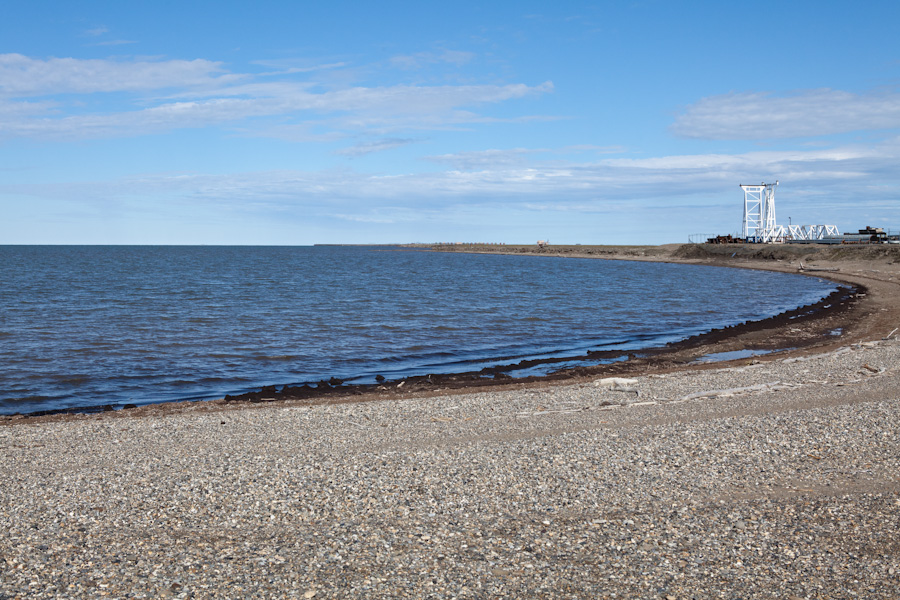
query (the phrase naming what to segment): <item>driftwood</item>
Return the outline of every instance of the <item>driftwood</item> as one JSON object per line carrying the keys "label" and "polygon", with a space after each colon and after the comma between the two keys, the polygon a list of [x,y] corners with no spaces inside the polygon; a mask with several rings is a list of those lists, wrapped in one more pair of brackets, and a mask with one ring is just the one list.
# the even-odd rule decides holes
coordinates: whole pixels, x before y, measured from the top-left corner
{"label": "driftwood", "polygon": [[680,398],[681,401],[698,399],[703,398],[728,397],[747,392],[772,391],[779,389],[781,382],[776,381],[772,382],[759,384],[742,387],[706,391],[689,394]]}
{"label": "driftwood", "polygon": [[820,267],[804,266],[802,262],[800,262],[799,271],[822,272],[835,272],[841,270],[836,267]]}

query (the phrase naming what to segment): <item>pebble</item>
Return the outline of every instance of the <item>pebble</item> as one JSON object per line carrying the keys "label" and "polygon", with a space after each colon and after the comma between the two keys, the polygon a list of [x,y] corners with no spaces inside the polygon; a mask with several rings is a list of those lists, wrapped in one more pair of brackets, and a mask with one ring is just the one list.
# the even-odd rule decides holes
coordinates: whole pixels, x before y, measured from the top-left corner
{"label": "pebble", "polygon": [[900,581],[900,343],[890,339],[805,359],[639,377],[615,385],[573,384],[429,398],[312,407],[288,404],[256,405],[216,412],[174,413],[138,418],[92,415],[70,421],[0,426],[0,598],[476,598],[509,597],[572,598],[895,598]]}

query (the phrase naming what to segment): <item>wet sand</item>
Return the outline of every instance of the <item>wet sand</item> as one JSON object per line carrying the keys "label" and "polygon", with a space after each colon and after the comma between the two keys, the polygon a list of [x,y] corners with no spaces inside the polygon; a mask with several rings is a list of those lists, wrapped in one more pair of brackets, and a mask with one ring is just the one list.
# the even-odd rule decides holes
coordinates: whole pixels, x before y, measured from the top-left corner
{"label": "wet sand", "polygon": [[[873,255],[867,250],[830,256],[742,255],[738,248],[698,257],[672,247],[666,256],[640,256],[630,247],[611,256],[688,261],[793,271],[800,265],[840,270],[812,272],[866,289],[859,294],[807,318],[736,330],[662,353],[658,361],[633,362],[618,373],[574,374],[563,380],[406,392],[406,385],[353,396],[256,402],[182,403],[95,414],[4,419],[0,438],[0,598],[190,597],[319,598],[895,598],[900,585],[900,426],[900,254]],[[796,349],[723,363],[695,364],[697,355],[767,345]]]}

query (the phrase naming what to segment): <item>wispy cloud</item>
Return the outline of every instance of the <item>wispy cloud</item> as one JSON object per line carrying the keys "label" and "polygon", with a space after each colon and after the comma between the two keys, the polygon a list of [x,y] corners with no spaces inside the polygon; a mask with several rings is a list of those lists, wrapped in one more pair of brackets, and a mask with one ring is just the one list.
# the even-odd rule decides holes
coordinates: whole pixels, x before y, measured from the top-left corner
{"label": "wispy cloud", "polygon": [[361,143],[348,148],[338,150],[336,154],[353,157],[358,157],[373,153],[392,149],[400,147],[416,142],[417,140],[410,138],[387,138],[370,142]]}
{"label": "wispy cloud", "polygon": [[349,66],[349,63],[343,61],[335,62],[308,64],[310,61],[302,60],[293,61],[289,60],[263,60],[259,61],[253,61],[254,64],[266,67],[274,70],[261,73],[260,76],[276,76],[290,74],[309,73],[337,69]]}
{"label": "wispy cloud", "polygon": [[[108,46],[115,46],[133,44],[138,42],[133,40],[119,39],[108,39],[106,40],[98,41],[87,44],[89,46],[97,47]],[[106,36],[111,31],[105,26],[98,26],[93,28],[85,30],[83,33],[83,37],[94,38],[98,38]]]}
{"label": "wispy cloud", "polygon": [[615,154],[623,152],[624,148],[616,146],[576,145],[553,149],[541,148],[535,148],[491,149],[423,157],[428,161],[449,165],[458,170],[473,170],[494,169],[527,164],[534,155],[567,155],[575,153],[608,154]]}
{"label": "wispy cloud", "polygon": [[187,61],[183,60],[154,61],[144,60],[114,60],[65,58],[35,59],[19,54],[0,54],[0,98],[19,98],[68,94],[83,94],[161,90],[169,88],[220,86],[235,81],[241,77],[225,73],[221,63],[200,59]]}
{"label": "wispy cloud", "polygon": [[[552,82],[531,86],[525,84],[355,87],[319,90],[314,82],[298,82],[291,78],[260,81],[256,75],[228,72],[221,63],[204,60],[86,60],[67,58],[36,59],[17,54],[0,55],[0,136],[72,139],[127,136],[228,123],[237,128],[249,118],[278,116],[289,119],[290,126],[313,122],[346,135],[364,133],[384,136],[403,129],[429,129],[490,120],[471,108],[553,91]],[[99,101],[106,93],[125,92],[129,97],[112,109]],[[85,98],[75,103],[66,94],[80,94]]]}
{"label": "wispy cloud", "polygon": [[98,26],[84,31],[84,35],[91,37],[96,37],[100,36],[109,32],[108,28],[104,26]]}
{"label": "wispy cloud", "polygon": [[410,223],[422,220],[422,211],[418,210],[414,211],[407,207],[401,207],[383,206],[375,210],[359,213],[348,214],[342,213],[333,213],[328,215],[329,217],[345,221],[368,224],[381,225],[389,225],[399,223]]}
{"label": "wispy cloud", "polygon": [[495,169],[503,167],[526,164],[529,155],[540,152],[540,150],[520,148],[512,149],[492,149],[431,156],[425,157],[428,161],[449,165],[458,170]]}
{"label": "wispy cloud", "polygon": [[688,107],[676,119],[670,130],[680,137],[718,140],[733,139],[756,140],[761,139],[810,137],[855,131],[900,128],[900,92],[893,90],[872,91],[860,94],[830,89],[803,90],[790,95],[780,96],[765,92],[739,93],[708,97]]}
{"label": "wispy cloud", "polygon": [[[95,184],[0,186],[0,193],[30,194],[49,197],[67,196],[84,200],[149,195],[186,198],[240,208],[249,197],[288,210],[315,209],[332,213],[357,214],[348,207],[376,210],[379,206],[418,207],[424,197],[435,211],[447,203],[479,205],[514,203],[518,206],[553,207],[574,211],[638,199],[663,205],[677,197],[738,195],[737,184],[778,178],[792,188],[796,197],[828,195],[844,203],[851,193],[855,203],[881,202],[887,192],[895,194],[900,185],[895,167],[900,158],[900,138],[870,148],[850,146],[831,150],[758,152],[730,155],[709,154],[633,159],[608,158],[592,162],[520,162],[472,171],[454,170],[396,175],[367,174],[346,169],[309,172],[284,170],[227,175],[185,174],[160,174]],[[516,149],[508,154],[525,158],[532,154],[528,149]]]}
{"label": "wispy cloud", "polygon": [[445,50],[438,52],[424,52],[406,55],[398,55],[391,58],[390,63],[397,68],[406,69],[419,69],[429,65],[441,63],[451,64],[458,67],[463,65],[473,60],[477,56],[473,53],[464,51]]}

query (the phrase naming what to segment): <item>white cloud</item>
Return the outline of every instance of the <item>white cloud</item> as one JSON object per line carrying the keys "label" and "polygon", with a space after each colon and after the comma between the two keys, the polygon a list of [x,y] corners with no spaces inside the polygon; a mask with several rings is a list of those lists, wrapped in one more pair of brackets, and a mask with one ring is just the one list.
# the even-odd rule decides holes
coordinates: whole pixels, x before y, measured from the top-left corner
{"label": "white cloud", "polygon": [[873,91],[862,94],[830,89],[803,90],[789,96],[775,96],[769,93],[736,93],[705,98],[687,108],[676,119],[671,128],[672,132],[681,137],[705,139],[761,139],[809,137],[863,130],[872,130],[900,128],[900,93],[894,90]]}
{"label": "white cloud", "polygon": [[424,52],[407,55],[401,55],[395,56],[390,59],[390,63],[395,67],[409,70],[422,68],[426,66],[441,63],[453,64],[458,67],[472,61],[475,57],[474,53],[462,51],[444,50],[438,53],[432,52]]}
{"label": "white cloud", "polygon": [[392,149],[400,147],[416,142],[417,140],[409,138],[384,138],[384,139],[358,144],[351,147],[339,150],[336,154],[353,157],[358,157],[373,153]]}
{"label": "white cloud", "polygon": [[[833,150],[756,152],[734,155],[696,155],[633,159],[608,158],[593,162],[539,162],[502,165],[475,171],[454,170],[393,175],[367,174],[346,169],[311,172],[295,171],[276,171],[217,176],[198,174],[163,174],[96,184],[0,186],[0,193],[72,198],[81,202],[102,198],[153,196],[187,198],[241,209],[250,197],[288,211],[312,207],[331,214],[358,214],[346,207],[419,206],[426,197],[430,208],[437,210],[445,203],[483,205],[512,202],[519,206],[558,207],[574,211],[587,206],[610,206],[627,200],[667,204],[680,197],[738,195],[738,184],[778,179],[797,196],[839,192],[857,204],[867,199],[879,201],[900,189],[900,174],[895,167],[900,159],[900,138],[866,149],[849,146]],[[511,155],[530,156],[528,149],[516,149]]]}
{"label": "white cloud", "polygon": [[262,76],[276,76],[288,74],[309,73],[319,71],[325,71],[335,69],[339,69],[350,65],[346,62],[320,63],[311,65],[305,64],[300,66],[291,61],[283,60],[278,61],[255,61],[252,63],[274,69],[260,74]]}
{"label": "white cloud", "polygon": [[423,215],[421,210],[412,210],[407,207],[400,207],[384,206],[372,211],[368,211],[364,213],[358,213],[348,214],[338,213],[328,214],[329,217],[346,221],[358,223],[381,225],[387,225],[399,223],[413,223],[421,220]]}
{"label": "white cloud", "polygon": [[13,108],[0,108],[0,136],[66,139],[82,139],[115,137],[165,131],[178,128],[201,127],[256,115],[272,114],[264,104],[254,104],[246,100],[228,99],[217,99],[207,101],[170,103],[142,110],[122,113],[76,115],[60,117],[34,116],[27,118],[3,119],[4,115]]}
{"label": "white cloud", "polygon": [[417,86],[403,85],[375,88],[356,88],[320,94],[321,107],[336,110],[360,112],[364,114],[373,113],[380,115],[406,115],[443,113],[464,106],[499,102],[552,91],[553,85],[549,81],[534,87],[523,84],[492,85],[438,86]]}
{"label": "white cloud", "polygon": [[[279,116],[291,120],[285,125],[292,126],[313,121],[345,135],[363,133],[383,135],[402,129],[437,128],[488,120],[468,108],[553,91],[550,81],[534,87],[523,84],[438,86],[404,85],[317,90],[314,82],[298,82],[292,79],[259,82],[254,75],[228,73],[220,63],[203,60],[143,60],[123,61],[58,58],[39,60],[16,54],[0,55],[0,136],[73,139],[126,136],[227,123],[239,126],[241,121],[254,117]],[[126,93],[128,97],[113,109],[105,107],[91,111],[108,93]],[[65,94],[81,94],[80,107],[59,96]],[[26,100],[36,98],[53,98],[53,104]],[[265,135],[266,126],[249,135]]]}
{"label": "white cloud", "polygon": [[443,62],[451,63],[460,66],[469,62],[475,58],[475,54],[470,52],[445,50],[445,51],[441,53],[440,58]]}
{"label": "white cloud", "polygon": [[[724,233],[736,231],[740,222],[742,194],[737,184],[779,179],[779,215],[793,217],[793,223],[834,223],[848,230],[870,224],[896,227],[900,222],[900,209],[894,201],[900,191],[900,139],[894,139],[867,150],[847,146],[833,151],[759,152],[730,156],[716,154],[629,159],[608,158],[591,162],[540,162],[541,155],[520,148],[524,163],[488,166],[478,170],[391,174],[370,174],[346,168],[316,171],[285,170],[217,175],[198,173],[166,173],[106,181],[43,184],[0,184],[0,202],[10,197],[10,206],[27,207],[33,213],[9,231],[9,239],[84,242],[86,238],[59,231],[47,236],[46,216],[65,214],[68,220],[88,228],[112,214],[131,215],[138,228],[146,229],[145,214],[167,232],[188,222],[209,243],[299,243],[346,241],[391,242],[430,239],[469,239],[479,231],[490,232],[491,238],[521,241],[523,236],[574,241],[602,240],[606,243],[634,243],[638,230],[643,241],[660,242],[682,241],[688,234],[699,231]],[[45,225],[22,235],[33,222]],[[308,237],[296,237],[301,230],[308,231]],[[150,237],[146,243],[160,243],[159,239]]]}
{"label": "white cloud", "polygon": [[450,165],[454,168],[459,170],[494,169],[516,165],[522,165],[526,163],[529,155],[540,152],[540,150],[520,148],[512,149],[493,149],[477,151],[473,151],[425,157],[429,161]]}
{"label": "white cloud", "polygon": [[44,60],[31,58],[18,54],[0,54],[0,97],[30,97],[61,94],[88,94],[100,92],[144,91],[183,87],[218,86],[238,78],[233,75],[225,74],[221,63],[201,59],[157,61],[142,60],[120,61],[97,59],[54,58]]}
{"label": "white cloud", "polygon": [[611,154],[623,152],[624,148],[616,146],[576,145],[553,149],[528,149],[524,148],[504,149],[491,149],[430,156],[424,158],[429,161],[442,164],[447,164],[456,169],[463,170],[493,169],[526,164],[535,154],[564,155],[576,153]]}
{"label": "white cloud", "polygon": [[233,98],[226,92],[219,97],[201,100],[170,102],[140,110],[100,114],[3,119],[3,115],[19,115],[35,112],[37,104],[25,109],[18,103],[0,103],[0,135],[22,137],[90,138],[132,135],[240,121],[252,117],[282,115],[304,117],[298,113],[308,112],[336,115],[328,124],[355,131],[375,129],[376,133],[408,128],[421,129],[483,120],[475,113],[459,110],[458,106],[494,103],[547,91],[547,85],[532,87],[518,84],[503,86],[447,86],[433,87],[399,86],[380,88],[361,88],[315,93],[307,91],[298,86],[261,85],[253,86],[259,95],[252,98]]}
{"label": "white cloud", "polygon": [[[110,40],[97,41],[86,45],[96,47],[105,46],[117,46],[137,43],[135,41],[122,39],[114,39]],[[82,36],[90,38],[100,38],[111,32],[106,26],[99,26],[84,31]]]}

